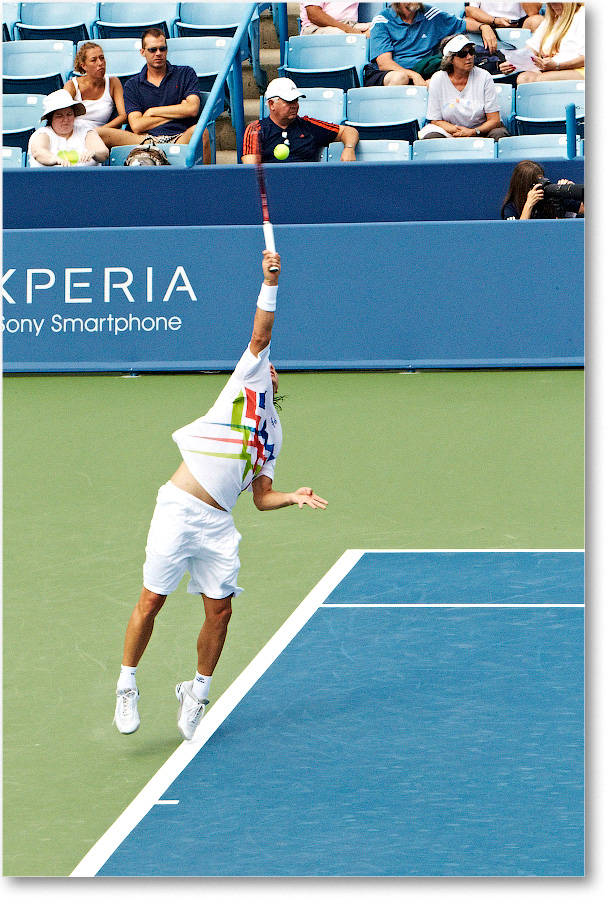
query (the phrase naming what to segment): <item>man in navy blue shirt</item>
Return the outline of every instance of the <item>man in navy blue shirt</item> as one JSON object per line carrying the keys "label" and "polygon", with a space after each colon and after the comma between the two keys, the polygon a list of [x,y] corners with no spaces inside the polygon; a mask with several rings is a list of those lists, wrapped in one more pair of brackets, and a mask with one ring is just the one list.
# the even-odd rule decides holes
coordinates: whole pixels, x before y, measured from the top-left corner
{"label": "man in navy blue shirt", "polygon": [[401,85],[410,83],[425,86],[433,73],[439,69],[442,57],[438,48],[441,41],[446,37],[466,32],[480,32],[486,46],[496,48],[496,35],[490,25],[480,23],[470,17],[459,18],[437,8],[420,3],[394,3],[373,19],[370,35],[370,63],[365,67],[364,74],[365,85]]}
{"label": "man in navy blue shirt", "polygon": [[317,161],[322,148],[333,142],[344,143],[340,161],[352,161],[356,160],[355,149],[359,139],[358,131],[351,126],[334,124],[299,115],[299,99],[306,97],[291,79],[277,78],[270,82],[265,94],[269,110],[269,115],[248,125],[244,136],[242,162],[248,164],[255,163],[260,155],[263,162],[298,162]]}
{"label": "man in navy blue shirt", "polygon": [[[112,128],[100,128],[99,133],[108,147],[120,145],[137,145],[150,138],[157,144],[172,143],[188,143],[195,129],[200,109],[200,99],[198,78],[194,69],[189,66],[171,65],[167,59],[168,48],[165,34],[160,29],[150,28],[143,33],[141,54],[147,62],[139,74],[128,79],[124,86],[124,102],[130,131]],[[203,164],[211,164],[211,155],[209,137],[206,129],[203,134]]]}

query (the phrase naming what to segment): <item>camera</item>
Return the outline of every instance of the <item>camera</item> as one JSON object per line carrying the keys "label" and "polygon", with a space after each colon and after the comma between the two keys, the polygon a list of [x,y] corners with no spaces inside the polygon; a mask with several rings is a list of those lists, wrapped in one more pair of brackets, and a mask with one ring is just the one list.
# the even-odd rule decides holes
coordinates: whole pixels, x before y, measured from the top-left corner
{"label": "camera", "polygon": [[557,219],[564,218],[568,212],[577,213],[580,205],[584,200],[584,185],[569,183],[560,185],[551,183],[548,178],[539,178],[537,184],[543,188],[544,197],[535,207],[533,211],[533,218],[548,219]]}

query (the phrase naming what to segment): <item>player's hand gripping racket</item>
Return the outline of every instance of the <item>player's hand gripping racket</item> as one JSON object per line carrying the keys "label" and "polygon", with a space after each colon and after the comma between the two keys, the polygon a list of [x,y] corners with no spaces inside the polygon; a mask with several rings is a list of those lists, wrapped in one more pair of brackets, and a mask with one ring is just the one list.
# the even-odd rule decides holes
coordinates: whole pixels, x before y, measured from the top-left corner
{"label": "player's hand gripping racket", "polygon": [[[262,162],[261,148],[258,148],[256,167],[258,183],[262,209],[263,227],[264,240],[266,249],[274,253],[276,252],[273,227],[271,223],[269,215],[267,194],[265,180],[264,170]],[[277,266],[271,266],[270,271],[275,272],[279,270]]]}

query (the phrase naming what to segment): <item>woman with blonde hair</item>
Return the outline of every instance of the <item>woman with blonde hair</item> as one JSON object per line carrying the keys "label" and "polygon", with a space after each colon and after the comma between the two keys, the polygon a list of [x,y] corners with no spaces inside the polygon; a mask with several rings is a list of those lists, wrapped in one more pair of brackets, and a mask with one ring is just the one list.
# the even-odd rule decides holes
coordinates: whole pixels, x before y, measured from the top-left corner
{"label": "woman with blonde hair", "polygon": [[[65,88],[74,99],[84,104],[86,111],[85,117],[97,130],[101,127],[120,128],[127,120],[123,97],[123,87],[118,77],[106,75],[106,64],[102,46],[93,42],[87,42],[81,46],[76,55],[73,68],[77,75],[65,84]],[[113,116],[114,110],[118,114]]]}
{"label": "woman with blonde hair", "polygon": [[[540,81],[565,80],[583,80],[585,60],[585,32],[584,3],[547,3],[543,21],[526,44],[533,52],[533,58],[536,68],[532,71],[521,72],[516,79],[518,84]],[[515,70],[507,62],[500,65],[502,74],[508,74]]]}

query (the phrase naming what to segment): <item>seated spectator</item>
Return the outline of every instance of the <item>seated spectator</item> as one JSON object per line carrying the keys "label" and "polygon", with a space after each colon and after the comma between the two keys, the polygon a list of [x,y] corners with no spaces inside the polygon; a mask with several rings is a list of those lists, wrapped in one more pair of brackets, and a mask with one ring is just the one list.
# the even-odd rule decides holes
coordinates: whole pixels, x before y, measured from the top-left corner
{"label": "seated spectator", "polygon": [[[105,126],[97,129],[107,147],[123,145],[137,145],[151,138],[155,144],[175,143],[188,144],[194,132],[200,109],[200,99],[198,78],[194,69],[189,66],[171,65],[167,59],[168,48],[165,33],[159,29],[152,27],[143,32],[141,54],[146,59],[146,63],[139,74],[128,79],[124,86],[124,103],[130,132]],[[203,164],[211,164],[211,152],[208,132],[206,128],[203,134]]]}
{"label": "seated spectator", "polygon": [[503,2],[499,0],[469,0],[467,8],[467,15],[479,22],[489,24],[494,28],[523,28],[533,32],[543,22],[543,16],[539,14],[542,7],[542,3],[525,3]]}
{"label": "seated spectator", "polygon": [[432,75],[439,69],[441,62],[441,52],[437,49],[444,38],[466,32],[480,32],[486,47],[491,50],[495,50],[497,42],[495,32],[489,24],[480,23],[469,17],[459,18],[433,7],[418,3],[394,3],[373,18],[370,35],[370,57],[372,61],[364,67],[364,85],[401,85],[410,83],[425,86]]}
{"label": "seated spectator", "polygon": [[80,166],[97,166],[109,157],[109,152],[91,123],[85,120],[86,106],[75,100],[64,88],[50,93],[43,101],[44,112],[41,118],[46,124],[36,130],[29,140],[28,150],[30,167],[59,166],[63,167]]}
{"label": "seated spectator", "polygon": [[475,55],[475,46],[466,35],[460,34],[443,42],[441,71],[435,73],[430,79],[428,91],[427,119],[429,123],[419,133],[420,138],[492,137],[495,141],[510,134],[500,120],[500,105],[492,77],[488,72],[474,65]]}
{"label": "seated spectator", "polygon": [[247,164],[256,163],[261,155],[262,162],[296,162],[317,161],[322,148],[337,140],[345,144],[340,161],[352,161],[356,160],[355,149],[359,139],[358,131],[351,126],[328,123],[306,117],[299,117],[299,97],[306,97],[289,78],[277,78],[270,82],[265,94],[270,116],[248,124],[244,137],[242,162]]}
{"label": "seated spectator", "polygon": [[[82,102],[86,109],[85,119],[96,127],[121,128],[127,119],[124,103],[122,85],[118,77],[106,75],[106,65],[104,53],[100,45],[87,41],[77,52],[74,62],[74,72],[79,73],[66,83],[65,88],[75,100]],[[113,116],[115,108],[117,115]]]}
{"label": "seated spectator", "polygon": [[[534,218],[549,218],[539,207],[544,198],[544,189],[540,183],[545,177],[544,170],[539,163],[529,160],[522,160],[516,166],[512,175],[507,195],[501,209],[501,219],[506,220],[528,220]],[[568,199],[564,204],[565,214],[570,217],[584,217],[584,204]],[[560,179],[556,184],[573,184],[566,179]]]}
{"label": "seated spectator", "polygon": [[[517,77],[518,84],[540,81],[567,80],[583,80],[585,76],[585,32],[584,3],[547,3],[545,15],[541,24],[526,43],[534,52],[535,71],[522,71]],[[500,68],[504,74],[509,74],[516,70],[508,63],[501,63]]]}
{"label": "seated spectator", "polygon": [[362,33],[369,37],[369,30],[372,23],[358,23],[358,2],[321,2],[300,3],[301,35],[315,34]]}

